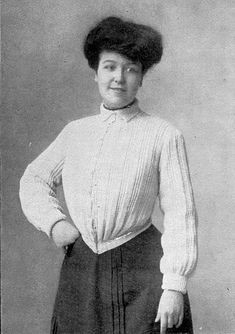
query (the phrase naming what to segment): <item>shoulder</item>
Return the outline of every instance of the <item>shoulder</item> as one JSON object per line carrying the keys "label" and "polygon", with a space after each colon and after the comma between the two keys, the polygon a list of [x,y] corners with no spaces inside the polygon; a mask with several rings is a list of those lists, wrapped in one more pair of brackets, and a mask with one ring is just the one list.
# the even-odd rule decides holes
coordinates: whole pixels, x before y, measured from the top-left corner
{"label": "shoulder", "polygon": [[95,116],[90,116],[75,120],[71,121],[67,123],[62,131],[66,132],[68,136],[75,135],[79,133],[83,132],[94,126],[94,124],[96,124],[98,120],[98,115],[93,115]]}
{"label": "shoulder", "polygon": [[78,119],[68,122],[65,128],[74,129],[87,125],[88,125],[97,121],[99,116],[100,115],[91,115],[93,116],[89,116]]}
{"label": "shoulder", "polygon": [[170,138],[173,137],[182,136],[182,132],[175,126],[170,122],[156,115],[152,115],[147,113],[143,111],[141,111],[141,116],[144,121],[149,124],[150,127],[153,132],[158,135],[164,139]]}

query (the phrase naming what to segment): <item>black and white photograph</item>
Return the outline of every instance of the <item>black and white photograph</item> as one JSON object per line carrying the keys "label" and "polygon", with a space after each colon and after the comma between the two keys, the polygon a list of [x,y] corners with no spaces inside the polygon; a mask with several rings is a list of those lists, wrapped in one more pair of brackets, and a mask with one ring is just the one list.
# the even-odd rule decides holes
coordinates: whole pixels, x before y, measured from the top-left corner
{"label": "black and white photograph", "polygon": [[235,82],[235,2],[231,0],[118,0],[34,0],[12,0],[2,2],[2,123],[1,128],[2,182],[1,277],[2,283],[1,334],[235,334]]}

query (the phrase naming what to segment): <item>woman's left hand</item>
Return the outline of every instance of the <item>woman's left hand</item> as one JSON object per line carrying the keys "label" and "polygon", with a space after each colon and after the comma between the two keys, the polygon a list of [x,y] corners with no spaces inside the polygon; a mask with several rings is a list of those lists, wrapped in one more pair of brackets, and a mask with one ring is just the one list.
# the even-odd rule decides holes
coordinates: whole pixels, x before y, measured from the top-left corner
{"label": "woman's left hand", "polygon": [[171,328],[175,325],[177,328],[181,325],[183,321],[184,309],[184,303],[183,294],[180,292],[172,290],[164,290],[159,303],[158,312],[155,321],[156,322],[160,321],[161,332],[159,333],[164,334],[165,334],[167,329],[167,328]]}

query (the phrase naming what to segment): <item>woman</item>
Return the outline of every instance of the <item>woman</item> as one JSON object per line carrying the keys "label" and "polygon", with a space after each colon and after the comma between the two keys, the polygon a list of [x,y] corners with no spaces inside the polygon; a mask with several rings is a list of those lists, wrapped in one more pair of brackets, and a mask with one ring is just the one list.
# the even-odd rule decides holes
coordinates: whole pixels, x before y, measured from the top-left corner
{"label": "woman", "polygon": [[[95,72],[95,77],[102,100],[99,114],[69,123],[51,145],[34,161],[27,168],[21,180],[20,196],[23,209],[29,221],[39,229],[47,233],[57,246],[66,248],[66,253],[62,268],[52,321],[51,333],[63,334],[78,333],[105,333],[138,334],[159,332],[158,323],[162,334],[166,333],[167,327],[173,332],[193,333],[189,304],[186,292],[187,277],[195,266],[196,256],[195,210],[182,133],[167,122],[157,117],[150,116],[139,108],[136,95],[146,73],[152,66],[160,61],[162,54],[162,42],[161,35],[150,27],[129,22],[116,17],[108,17],[91,29],[84,42],[84,53],[90,66]],[[151,217],[156,199],[158,195],[164,215],[164,232],[162,236],[152,224]],[[63,181],[65,199],[74,225],[69,223],[55,195],[55,188]]]}

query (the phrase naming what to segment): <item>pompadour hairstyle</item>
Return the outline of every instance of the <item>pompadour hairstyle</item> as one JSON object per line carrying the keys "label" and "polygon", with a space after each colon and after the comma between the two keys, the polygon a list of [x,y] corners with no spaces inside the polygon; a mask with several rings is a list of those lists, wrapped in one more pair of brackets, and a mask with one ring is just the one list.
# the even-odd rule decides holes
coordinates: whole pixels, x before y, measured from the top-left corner
{"label": "pompadour hairstyle", "polygon": [[137,24],[130,21],[125,21],[118,17],[111,16],[102,20],[93,28],[89,32],[84,41],[83,51],[90,67],[96,71],[98,68],[100,52],[109,51],[116,52],[135,62],[139,61],[142,65],[143,73],[146,73],[153,65],[158,63],[161,59],[163,51],[162,37],[160,33],[148,25]]}

